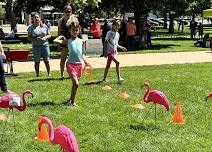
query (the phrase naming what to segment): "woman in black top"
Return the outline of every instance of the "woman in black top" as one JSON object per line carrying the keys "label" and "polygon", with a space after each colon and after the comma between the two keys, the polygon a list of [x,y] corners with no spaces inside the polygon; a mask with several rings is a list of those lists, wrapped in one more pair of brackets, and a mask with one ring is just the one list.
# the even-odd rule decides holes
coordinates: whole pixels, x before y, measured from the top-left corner
{"label": "woman in black top", "polygon": [[[74,9],[72,5],[66,5],[64,8],[64,15],[58,22],[58,36],[62,35],[67,39],[69,39],[71,37],[69,31],[68,32],[67,22],[75,21],[78,22],[77,18],[74,15]],[[59,48],[61,52],[60,70],[61,72],[61,79],[64,79],[64,70],[66,59],[67,59],[68,49],[66,45],[60,45]]]}

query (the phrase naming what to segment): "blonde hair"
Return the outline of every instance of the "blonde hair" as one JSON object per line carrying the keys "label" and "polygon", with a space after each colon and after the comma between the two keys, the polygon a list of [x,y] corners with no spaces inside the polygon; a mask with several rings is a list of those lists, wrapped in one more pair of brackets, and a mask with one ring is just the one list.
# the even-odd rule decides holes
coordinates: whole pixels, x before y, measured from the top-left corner
{"label": "blonde hair", "polygon": [[69,25],[68,27],[69,29],[74,28],[80,28],[80,26],[79,22],[76,22],[72,21]]}

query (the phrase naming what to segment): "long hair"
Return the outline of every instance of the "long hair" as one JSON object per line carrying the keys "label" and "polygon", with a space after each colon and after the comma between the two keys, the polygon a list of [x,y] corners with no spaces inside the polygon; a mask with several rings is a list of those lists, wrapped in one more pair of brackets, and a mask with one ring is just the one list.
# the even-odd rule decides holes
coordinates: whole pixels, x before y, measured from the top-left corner
{"label": "long hair", "polygon": [[70,9],[72,10],[72,14],[76,13],[75,12],[75,9],[73,5],[71,4],[67,4],[69,5],[65,5],[63,10]]}
{"label": "long hair", "polygon": [[[31,16],[33,18],[32,21],[33,26],[34,24],[34,18],[36,15],[40,17],[40,14],[37,12],[33,12],[32,11]],[[40,19],[40,26],[43,27],[44,25]]]}

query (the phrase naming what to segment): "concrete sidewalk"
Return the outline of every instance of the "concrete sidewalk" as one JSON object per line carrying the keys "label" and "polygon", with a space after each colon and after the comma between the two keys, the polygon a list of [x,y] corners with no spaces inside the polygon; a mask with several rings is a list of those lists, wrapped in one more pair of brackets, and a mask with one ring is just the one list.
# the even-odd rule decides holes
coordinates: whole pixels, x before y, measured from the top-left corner
{"label": "concrete sidewalk", "polygon": [[[211,51],[203,52],[205,51],[202,51],[198,52],[187,52],[167,53],[160,53],[140,54],[132,54],[118,55],[117,58],[120,62],[120,66],[122,67],[133,66],[156,65],[167,64],[178,64],[191,63],[195,63],[212,62],[212,53]],[[27,72],[34,72],[34,64],[33,60],[28,62],[13,62],[13,65],[14,73]],[[95,68],[104,68],[106,64],[106,60],[105,58],[95,57],[88,57],[88,62]],[[58,59],[53,59],[50,61],[51,71],[58,70],[60,69],[60,60]],[[46,71],[45,65],[42,61],[40,64],[40,71]],[[115,64],[113,62],[112,67],[115,67]]]}

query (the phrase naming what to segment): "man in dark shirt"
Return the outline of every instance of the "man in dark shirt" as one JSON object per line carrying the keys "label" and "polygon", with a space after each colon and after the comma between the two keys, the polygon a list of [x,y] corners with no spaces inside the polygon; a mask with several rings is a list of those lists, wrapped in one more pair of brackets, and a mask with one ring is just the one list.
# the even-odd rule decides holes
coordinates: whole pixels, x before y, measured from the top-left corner
{"label": "man in dark shirt", "polygon": [[105,38],[108,31],[110,31],[112,27],[111,26],[105,18],[105,20],[104,25],[103,25],[101,29],[102,29],[102,42],[103,48],[103,52],[100,57],[103,57],[104,55],[105,50],[104,49]]}

